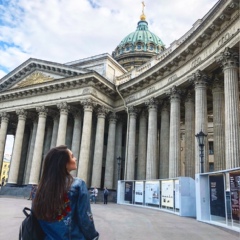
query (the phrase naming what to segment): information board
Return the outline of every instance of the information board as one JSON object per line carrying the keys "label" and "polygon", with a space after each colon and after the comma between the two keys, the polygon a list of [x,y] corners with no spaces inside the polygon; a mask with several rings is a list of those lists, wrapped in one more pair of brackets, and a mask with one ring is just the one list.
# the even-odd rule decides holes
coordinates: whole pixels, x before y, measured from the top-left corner
{"label": "information board", "polygon": [[173,188],[173,182],[174,184],[173,180],[164,180],[160,183],[162,184],[161,187],[162,194],[161,201],[161,205],[166,207],[170,207],[172,208],[174,207],[174,203],[173,201],[174,197]]}
{"label": "information board", "polygon": [[224,188],[224,179],[223,174],[218,174],[220,175],[215,175],[209,176],[210,192],[210,211],[211,215],[223,217],[227,216],[226,215],[225,205]]}
{"label": "information board", "polygon": [[240,171],[235,171],[237,172],[232,172],[229,174],[230,180],[230,186],[231,198],[231,202],[232,218],[235,220],[239,220],[240,218]]}
{"label": "information board", "polygon": [[160,201],[159,200],[160,191],[159,193],[159,181],[146,181],[145,186],[145,202],[149,204],[159,205]]}
{"label": "information board", "polygon": [[139,203],[143,203],[143,195],[144,197],[143,187],[144,185],[142,181],[136,181],[135,184],[135,202]]}
{"label": "information board", "polygon": [[125,182],[125,193],[124,200],[126,201],[130,201],[132,204],[132,194],[133,186],[133,182]]}
{"label": "information board", "polygon": [[175,180],[175,208],[178,209],[179,209],[179,200],[180,202],[179,198],[180,200],[179,191],[179,180]]}

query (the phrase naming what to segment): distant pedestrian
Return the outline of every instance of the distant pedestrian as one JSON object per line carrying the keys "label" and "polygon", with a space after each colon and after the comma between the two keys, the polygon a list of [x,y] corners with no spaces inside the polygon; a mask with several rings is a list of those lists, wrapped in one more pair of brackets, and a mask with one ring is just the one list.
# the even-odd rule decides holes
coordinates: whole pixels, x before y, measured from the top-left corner
{"label": "distant pedestrian", "polygon": [[5,181],[5,177],[3,177],[2,180],[1,186],[4,186]]}
{"label": "distant pedestrian", "polygon": [[105,187],[104,192],[104,204],[107,204],[108,200],[108,196],[109,192],[107,188],[108,187]]}
{"label": "distant pedestrian", "polygon": [[98,194],[98,190],[95,186],[94,188],[91,192],[93,193],[90,195],[90,201],[95,203],[96,205],[96,199]]}

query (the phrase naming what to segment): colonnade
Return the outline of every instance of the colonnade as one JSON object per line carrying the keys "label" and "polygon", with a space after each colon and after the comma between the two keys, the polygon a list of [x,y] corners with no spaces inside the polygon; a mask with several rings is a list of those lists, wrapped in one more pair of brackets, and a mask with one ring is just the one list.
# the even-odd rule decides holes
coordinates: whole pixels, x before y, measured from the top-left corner
{"label": "colonnade", "polygon": [[[85,180],[89,186],[116,188],[118,167],[116,159],[120,156],[123,160],[122,169],[125,180],[142,179],[173,178],[182,175],[189,176],[194,178],[194,174],[200,172],[199,154],[197,142],[194,135],[201,130],[208,134],[208,90],[212,90],[212,94],[214,137],[214,160],[215,170],[229,169],[240,166],[239,97],[238,74],[236,54],[228,48],[215,59],[221,64],[224,76],[216,75],[212,78],[202,71],[196,70],[187,80],[192,87],[183,89],[179,86],[172,86],[166,90],[165,97],[157,96],[149,98],[144,104],[128,106],[127,114],[122,112],[121,116],[117,113],[88,98],[82,100],[78,103],[71,104],[64,102],[57,103],[55,108],[46,106],[37,107],[35,111],[21,108],[15,111],[18,117],[8,182],[10,184],[37,184],[41,174],[42,160],[47,151],[52,147],[66,143],[77,159],[78,170],[71,173]],[[0,159],[3,159],[4,149],[9,121],[13,112],[1,111],[0,146]],[[204,171],[208,171],[208,141],[206,138],[205,145]],[[181,131],[185,136],[185,148],[181,148]],[[26,126],[31,126],[28,139],[23,137],[26,131]],[[22,156],[24,141],[28,147],[26,154]],[[184,159],[181,159],[181,150],[185,152]],[[25,169],[20,177],[20,168]],[[72,119],[72,125],[68,123],[71,115]],[[96,121],[96,129],[92,128]],[[184,170],[180,167],[184,163]],[[29,118],[33,123],[28,123]]]}

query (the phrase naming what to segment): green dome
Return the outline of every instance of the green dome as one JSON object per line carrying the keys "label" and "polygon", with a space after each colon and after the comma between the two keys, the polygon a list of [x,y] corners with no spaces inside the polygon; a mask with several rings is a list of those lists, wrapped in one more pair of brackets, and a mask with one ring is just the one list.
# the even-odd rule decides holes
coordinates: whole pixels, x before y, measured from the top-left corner
{"label": "green dome", "polygon": [[[131,45],[133,46],[139,43],[143,43],[142,50],[146,51],[150,50],[151,51],[155,51],[156,53],[160,52],[158,50],[165,46],[164,45],[160,38],[153,33],[148,30],[148,23],[145,21],[139,21],[138,24],[136,31],[131,33],[124,38],[117,47],[117,48],[121,48],[127,45]],[[151,46],[151,44],[153,45],[151,49],[147,46]]]}
{"label": "green dome", "polygon": [[[112,53],[113,58],[117,61],[124,67],[128,69],[133,66],[134,67],[141,65],[153,56],[158,54],[166,48],[160,38],[153,33],[148,30],[148,24],[145,20],[145,15],[141,15],[141,19],[138,23],[136,31],[131,33],[124,38]],[[132,63],[129,62],[132,61]]]}
{"label": "green dome", "polygon": [[142,20],[138,22],[137,30],[133,32],[128,35],[122,40],[113,53],[113,57],[116,57],[123,54],[128,52],[139,51],[145,51],[154,53],[158,53],[164,49],[164,45],[160,38],[153,33],[148,30],[148,25],[147,21]]}

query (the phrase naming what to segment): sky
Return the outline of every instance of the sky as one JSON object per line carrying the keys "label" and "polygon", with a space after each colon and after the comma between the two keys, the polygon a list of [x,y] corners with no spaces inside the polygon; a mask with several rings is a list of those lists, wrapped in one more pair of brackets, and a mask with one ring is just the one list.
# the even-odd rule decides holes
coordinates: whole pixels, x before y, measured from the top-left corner
{"label": "sky", "polygon": [[[135,31],[142,12],[142,0],[50,0],[0,0],[0,78],[31,57],[60,63],[64,63],[89,57],[104,53],[111,54],[124,37],[130,33]],[[203,18],[206,13],[219,1],[216,0],[144,0],[145,5],[144,12],[149,26],[149,30],[161,38],[166,47],[169,47],[172,42],[178,39],[188,31],[197,20]]]}
{"label": "sky", "polygon": [[[60,63],[64,63],[89,57],[104,53],[112,53],[124,37],[135,31],[142,12],[142,0],[0,0],[0,79],[29,58],[35,58]],[[180,38],[189,30],[197,20],[203,18],[208,12],[219,0],[144,0],[145,6],[144,10],[150,31],[160,37],[167,48],[171,43]],[[8,136],[5,153],[11,154],[13,142],[13,136]]]}

